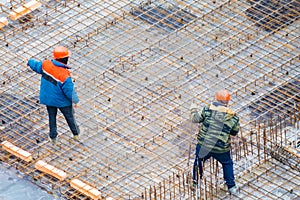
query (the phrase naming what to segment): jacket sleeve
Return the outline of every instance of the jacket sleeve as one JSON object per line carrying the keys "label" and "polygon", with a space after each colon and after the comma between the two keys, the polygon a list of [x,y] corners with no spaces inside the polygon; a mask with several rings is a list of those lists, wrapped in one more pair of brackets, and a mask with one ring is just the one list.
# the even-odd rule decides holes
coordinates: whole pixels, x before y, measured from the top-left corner
{"label": "jacket sleeve", "polygon": [[79,99],[75,90],[74,84],[73,83],[71,77],[68,77],[62,85],[62,89],[67,98],[73,103],[77,104],[79,101]]}
{"label": "jacket sleeve", "polygon": [[240,127],[239,118],[236,114],[233,118],[234,122],[234,124],[231,130],[230,135],[235,136],[238,134]]}
{"label": "jacket sleeve", "polygon": [[42,73],[42,63],[43,62],[39,61],[33,59],[29,59],[27,65],[34,71],[40,74]]}
{"label": "jacket sleeve", "polygon": [[202,111],[200,115],[199,112],[196,110],[198,109],[192,109],[191,112],[191,119],[193,123],[200,123],[204,121],[205,118],[204,107]]}

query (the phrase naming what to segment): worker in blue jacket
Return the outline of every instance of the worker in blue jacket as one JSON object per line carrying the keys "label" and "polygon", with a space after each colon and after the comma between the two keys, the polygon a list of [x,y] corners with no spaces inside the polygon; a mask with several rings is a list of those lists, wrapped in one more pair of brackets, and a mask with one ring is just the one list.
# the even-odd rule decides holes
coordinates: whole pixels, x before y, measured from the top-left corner
{"label": "worker in blue jacket", "polygon": [[38,61],[33,59],[29,59],[27,65],[34,71],[41,74],[40,97],[40,103],[46,105],[48,113],[49,119],[49,126],[50,130],[49,135],[51,141],[55,144],[58,133],[57,134],[57,129],[56,118],[58,109],[62,112],[73,134],[73,139],[79,142],[79,128],[75,120],[73,106],[76,108],[79,101],[79,99],[76,93],[73,82],[70,75],[69,66],[67,65],[69,57],[71,53],[67,48],[62,46],[59,46],[54,49],[53,54],[54,59],[52,60]]}

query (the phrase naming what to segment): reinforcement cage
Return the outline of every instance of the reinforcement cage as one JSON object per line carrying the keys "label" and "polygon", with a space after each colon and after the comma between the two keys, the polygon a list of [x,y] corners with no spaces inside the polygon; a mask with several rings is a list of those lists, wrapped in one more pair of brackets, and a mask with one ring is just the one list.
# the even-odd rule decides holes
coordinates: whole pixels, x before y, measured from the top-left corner
{"label": "reinforcement cage", "polygon": [[[28,162],[6,150],[2,143],[1,160],[19,169],[35,183],[60,198],[73,199],[95,198],[89,192],[74,188],[72,180],[78,179],[101,192],[102,198],[129,199],[181,199],[229,197],[226,191],[222,193],[218,185],[222,182],[220,166],[213,161],[209,161],[206,180],[196,193],[188,188],[198,127],[189,121],[190,105],[193,101],[201,108],[213,101],[215,91],[225,88],[231,92],[230,107],[239,114],[242,129],[237,138],[233,140],[233,155],[237,177],[255,176],[251,181],[236,178],[241,185],[239,198],[257,199],[264,195],[270,199],[299,198],[299,148],[299,105],[300,49],[299,0],[272,1],[262,0],[208,0],[178,1],[174,0],[140,1],[117,0],[63,1],[18,1],[1,2],[0,29],[0,107],[1,143],[6,141],[31,154],[33,159]],[[80,143],[73,141],[71,133],[62,115],[58,114],[58,144],[54,147],[48,140],[48,119],[45,106],[38,103],[40,76],[26,66],[27,59],[32,58],[40,60],[51,59],[53,48],[64,44],[72,53],[69,63],[73,80],[80,99],[79,108],[75,109],[76,118],[81,130]],[[61,180],[35,166],[41,160],[66,173],[67,177]],[[273,184],[268,175],[270,171],[273,176],[285,184],[274,192],[274,188],[281,184]],[[262,180],[270,186],[259,188],[254,184]],[[290,178],[271,169],[287,170]],[[273,152],[268,148],[279,145]]]}

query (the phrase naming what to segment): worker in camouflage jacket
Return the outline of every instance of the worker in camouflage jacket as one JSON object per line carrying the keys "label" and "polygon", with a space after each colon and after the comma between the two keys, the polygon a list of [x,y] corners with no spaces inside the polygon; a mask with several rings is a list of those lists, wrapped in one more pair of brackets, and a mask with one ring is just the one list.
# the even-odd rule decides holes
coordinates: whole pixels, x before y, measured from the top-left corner
{"label": "worker in camouflage jacket", "polygon": [[194,163],[193,172],[193,186],[197,188],[199,176],[202,178],[203,174],[203,169],[202,165],[208,158],[212,157],[221,163],[223,168],[223,173],[224,179],[228,188],[229,193],[233,194],[237,192],[238,188],[235,183],[234,179],[233,162],[231,158],[230,151],[231,140],[230,136],[235,136],[238,134],[240,126],[239,123],[239,119],[235,112],[231,111],[227,106],[230,100],[230,93],[226,90],[222,90],[217,92],[215,97],[216,101],[207,106],[202,109],[201,113],[199,113],[196,105],[194,104],[191,105],[191,119],[193,123],[200,123],[200,129],[197,136],[196,154]]}

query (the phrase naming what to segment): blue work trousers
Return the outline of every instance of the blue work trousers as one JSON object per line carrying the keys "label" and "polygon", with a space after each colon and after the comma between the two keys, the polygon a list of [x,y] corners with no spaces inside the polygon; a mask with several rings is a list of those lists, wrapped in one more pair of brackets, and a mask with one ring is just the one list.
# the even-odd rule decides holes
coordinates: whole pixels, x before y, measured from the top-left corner
{"label": "blue work trousers", "polygon": [[198,185],[198,178],[202,179],[203,173],[203,168],[202,163],[203,165],[205,161],[211,157],[215,158],[218,161],[222,164],[223,172],[223,177],[225,181],[228,188],[235,186],[234,178],[233,163],[233,162],[230,155],[230,151],[228,151],[224,153],[218,153],[208,152],[206,156],[201,157],[198,155],[202,154],[200,152],[201,147],[198,143],[196,146],[196,155],[193,168],[193,182]]}
{"label": "blue work trousers", "polygon": [[75,120],[73,106],[71,105],[72,106],[62,107],[57,107],[47,106],[47,108],[49,119],[49,125],[50,131],[49,135],[51,139],[53,139],[57,137],[57,125],[56,121],[57,111],[59,109],[61,111],[65,118],[70,129],[74,136],[75,135],[79,135],[79,128],[77,125]]}

